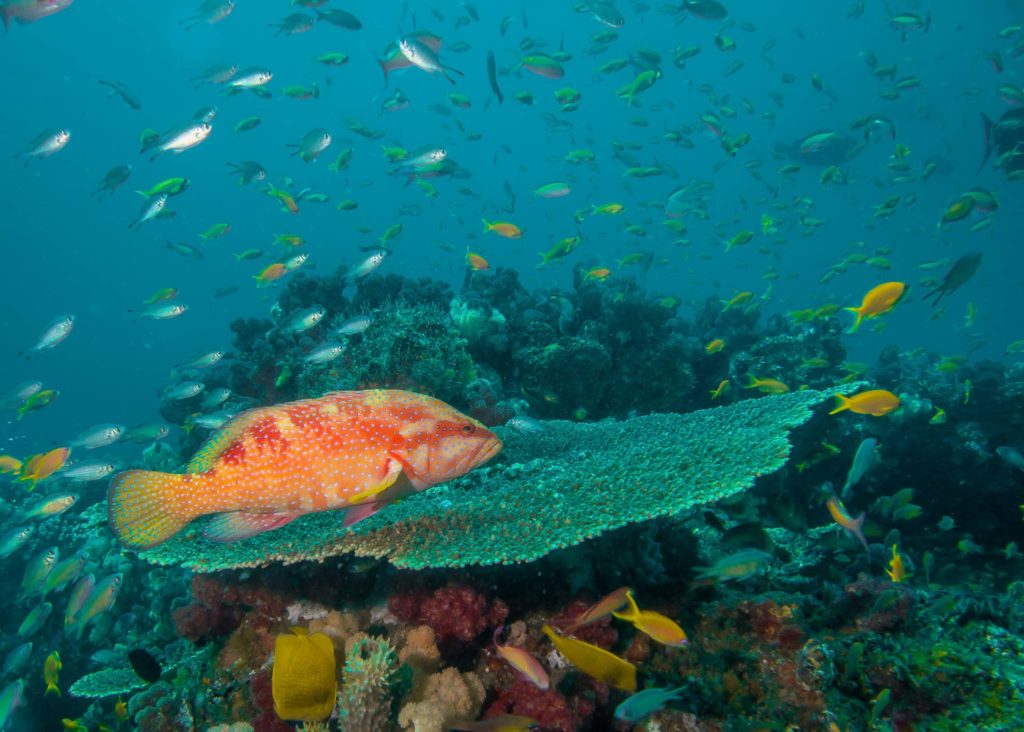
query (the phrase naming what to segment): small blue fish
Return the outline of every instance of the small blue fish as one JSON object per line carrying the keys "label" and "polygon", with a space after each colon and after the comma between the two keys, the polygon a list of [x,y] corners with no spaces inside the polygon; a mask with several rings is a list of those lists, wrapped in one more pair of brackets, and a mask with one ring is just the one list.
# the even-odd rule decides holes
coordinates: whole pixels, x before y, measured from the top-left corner
{"label": "small blue fish", "polygon": [[680,694],[683,690],[683,686],[675,689],[661,688],[647,688],[631,696],[616,707],[615,718],[626,722],[635,723],[662,709],[668,702],[678,700]]}
{"label": "small blue fish", "polygon": [[52,611],[53,607],[51,603],[47,602],[43,602],[30,611],[18,629],[17,634],[20,637],[28,637],[32,635],[40,629],[46,621]]}
{"label": "small blue fish", "polygon": [[6,677],[13,674],[23,666],[31,654],[34,644],[30,641],[22,644],[16,647],[8,654],[0,671],[0,676]]}
{"label": "small blue fish", "polygon": [[878,441],[873,438],[867,438],[861,442],[855,455],[841,493],[841,498],[848,500],[853,488],[875,467],[880,463],[880,457],[878,451]]}
{"label": "small blue fish", "polygon": [[34,530],[32,526],[27,526],[23,527],[17,527],[9,531],[0,541],[0,558],[8,556],[23,546],[31,536]]}

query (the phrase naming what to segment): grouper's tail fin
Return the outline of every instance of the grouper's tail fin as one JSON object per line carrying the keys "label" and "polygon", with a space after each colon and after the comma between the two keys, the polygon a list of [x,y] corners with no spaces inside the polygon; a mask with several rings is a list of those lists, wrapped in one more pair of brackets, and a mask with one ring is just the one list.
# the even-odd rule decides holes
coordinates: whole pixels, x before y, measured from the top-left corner
{"label": "grouper's tail fin", "polygon": [[170,539],[196,517],[189,508],[188,493],[183,487],[184,479],[189,476],[152,471],[130,470],[119,474],[111,482],[108,494],[108,514],[110,526],[125,547],[140,550],[154,547]]}

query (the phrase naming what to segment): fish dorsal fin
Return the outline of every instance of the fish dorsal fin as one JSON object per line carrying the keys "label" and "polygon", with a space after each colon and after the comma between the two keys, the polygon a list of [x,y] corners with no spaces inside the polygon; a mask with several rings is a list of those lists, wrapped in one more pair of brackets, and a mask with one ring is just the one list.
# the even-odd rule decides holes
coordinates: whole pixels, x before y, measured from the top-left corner
{"label": "fish dorsal fin", "polygon": [[259,408],[245,411],[239,414],[218,431],[211,435],[186,466],[186,473],[202,473],[208,471],[222,454],[231,447],[252,424],[266,414],[272,408]]}

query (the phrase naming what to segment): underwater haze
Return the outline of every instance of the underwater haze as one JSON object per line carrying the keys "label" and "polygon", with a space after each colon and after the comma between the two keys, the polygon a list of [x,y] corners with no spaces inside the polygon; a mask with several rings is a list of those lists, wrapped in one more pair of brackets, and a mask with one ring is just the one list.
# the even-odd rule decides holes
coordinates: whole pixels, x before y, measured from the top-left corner
{"label": "underwater haze", "polygon": [[1024,470],[1024,254],[1024,1],[896,0],[760,3],[731,0],[432,0],[190,0],[180,3],[1,0],[4,118],[0,133],[5,279],[0,306],[5,341],[0,396],[0,581],[0,730],[560,730],[1017,730],[1024,715],[1024,622],[1020,548]]}

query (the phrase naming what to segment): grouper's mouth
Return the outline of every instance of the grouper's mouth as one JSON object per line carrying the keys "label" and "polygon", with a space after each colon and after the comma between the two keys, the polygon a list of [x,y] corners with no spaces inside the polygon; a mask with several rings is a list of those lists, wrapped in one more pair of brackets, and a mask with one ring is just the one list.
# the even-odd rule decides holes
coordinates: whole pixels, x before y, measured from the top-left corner
{"label": "grouper's mouth", "polygon": [[503,443],[495,434],[492,437],[482,442],[473,450],[468,451],[466,455],[458,465],[459,473],[463,474],[487,462],[500,452],[503,448]]}

